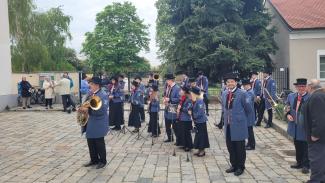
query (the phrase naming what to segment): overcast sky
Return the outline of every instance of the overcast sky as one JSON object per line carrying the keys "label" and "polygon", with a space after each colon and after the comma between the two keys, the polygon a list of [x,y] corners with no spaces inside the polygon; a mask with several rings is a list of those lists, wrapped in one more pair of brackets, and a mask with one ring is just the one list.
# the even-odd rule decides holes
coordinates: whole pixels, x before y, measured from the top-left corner
{"label": "overcast sky", "polygon": [[[84,34],[89,31],[93,31],[96,24],[95,18],[96,14],[104,9],[104,7],[113,2],[125,2],[126,0],[67,0],[34,0],[39,10],[44,11],[48,10],[49,8],[61,6],[65,14],[69,15],[73,17],[73,19],[70,25],[70,31],[74,39],[66,46],[74,48],[78,52],[80,52],[83,42],[85,38]],[[136,6],[139,17],[144,20],[145,24],[150,25],[150,29],[149,27],[151,43],[150,41],[150,52],[147,53],[141,52],[140,55],[145,57],[150,60],[151,65],[156,66],[160,64],[156,54],[157,50],[155,42],[155,21],[157,16],[157,12],[154,5],[157,0],[127,0]]]}

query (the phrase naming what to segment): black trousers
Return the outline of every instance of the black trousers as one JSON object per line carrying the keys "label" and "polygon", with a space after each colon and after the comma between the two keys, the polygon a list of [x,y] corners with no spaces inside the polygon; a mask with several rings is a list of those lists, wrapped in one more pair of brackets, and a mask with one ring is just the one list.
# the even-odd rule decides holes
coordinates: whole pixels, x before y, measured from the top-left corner
{"label": "black trousers", "polygon": [[183,139],[181,144],[186,148],[192,149],[193,147],[193,142],[191,132],[193,128],[192,125],[192,121],[180,121],[180,123],[183,123],[183,132],[181,134],[183,135]]}
{"label": "black trousers", "polygon": [[140,121],[143,122],[145,121],[145,113],[144,108],[142,105],[139,109],[140,113]]}
{"label": "black trousers", "polygon": [[68,107],[73,106],[73,108],[75,108],[75,104],[72,100],[70,94],[66,94],[68,95],[62,95],[62,100],[64,111],[66,111]]}
{"label": "black trousers", "polygon": [[46,107],[49,106],[51,107],[52,105],[52,98],[48,98],[50,99],[45,99],[45,105]]}
{"label": "black trousers", "polygon": [[123,108],[123,102],[119,102],[115,103],[112,101],[110,101],[109,104],[109,125],[111,126],[115,126],[115,128],[120,129],[121,129],[121,125],[125,124],[124,123],[123,118],[124,113]]}
{"label": "black trousers", "polygon": [[[177,142],[177,131],[176,122],[176,118],[172,120],[170,119],[165,118],[165,124],[166,132],[168,139],[168,140],[172,140],[174,139],[173,136],[174,134],[176,137],[176,144]],[[173,135],[172,132],[171,127],[173,127]]]}
{"label": "black trousers", "polygon": [[129,126],[133,126],[135,128],[139,128],[141,127],[140,114],[140,107],[139,105],[131,104],[131,111],[129,115],[128,127]]}
{"label": "black trousers", "polygon": [[[258,120],[256,124],[261,124],[262,119],[263,120],[265,108],[265,100],[266,99],[262,98],[259,105]],[[267,110],[268,114],[268,119],[267,124],[272,125],[273,113],[272,107],[271,109],[269,109]]]}
{"label": "black trousers", "polygon": [[249,126],[248,129],[248,139],[247,146],[249,146],[253,148],[255,148],[255,142],[256,144],[255,139],[253,128],[253,126]]}
{"label": "black trousers", "polygon": [[209,102],[208,98],[206,94],[203,95],[203,100],[205,104],[206,110],[206,114],[209,114],[209,107],[208,106]]}
{"label": "black trousers", "polygon": [[231,166],[235,168],[236,169],[245,169],[246,152],[245,147],[245,140],[239,141],[231,141],[230,131],[230,127],[228,124],[227,128],[226,137],[226,143],[228,151],[230,156],[230,160]]}
{"label": "black trousers", "polygon": [[325,153],[325,144],[323,143],[318,142],[314,142],[312,143],[308,143],[308,151],[310,163],[311,172],[310,181],[312,183],[321,183],[319,182],[325,183],[325,165],[324,167],[325,161],[324,155]]}
{"label": "black trousers", "polygon": [[296,158],[297,164],[302,165],[304,167],[309,168],[310,166],[309,167],[308,150],[308,145],[306,141],[304,141],[294,140],[294,144],[296,152]]}
{"label": "black trousers", "polygon": [[106,149],[105,144],[104,137],[100,137],[102,138],[87,138],[87,140],[89,151],[91,162],[95,163],[99,163],[100,162],[105,164],[107,163],[106,158]]}
{"label": "black trousers", "polygon": [[158,122],[158,112],[150,112],[150,118],[149,122],[148,131],[150,133],[152,133],[152,135],[156,135],[158,136],[161,132],[160,133],[160,128]]}
{"label": "black trousers", "polygon": [[254,102],[254,107],[255,119],[257,119],[259,112],[259,111],[260,105],[259,107],[260,104],[256,102]]}

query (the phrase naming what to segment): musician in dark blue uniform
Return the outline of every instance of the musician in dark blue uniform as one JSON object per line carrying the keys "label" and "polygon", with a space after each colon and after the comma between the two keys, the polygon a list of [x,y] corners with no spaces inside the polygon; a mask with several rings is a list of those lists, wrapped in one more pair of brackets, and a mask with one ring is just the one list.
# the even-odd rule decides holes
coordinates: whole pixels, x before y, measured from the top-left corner
{"label": "musician in dark blue uniform", "polygon": [[172,74],[166,74],[166,77],[165,75],[167,85],[166,85],[164,93],[164,97],[163,101],[165,106],[165,113],[164,111],[165,121],[166,132],[168,139],[164,141],[166,142],[170,142],[174,140],[173,139],[171,127],[172,127],[176,137],[176,145],[177,143],[177,126],[176,122],[177,118],[177,114],[176,114],[178,103],[179,105],[180,98],[179,94],[180,92],[180,88],[175,82],[175,76]]}
{"label": "musician in dark blue uniform", "polygon": [[199,149],[197,153],[195,153],[196,156],[201,157],[205,156],[205,148],[209,148],[210,147],[207,129],[207,117],[205,113],[205,105],[201,91],[201,89],[197,87],[193,87],[192,89],[191,87],[191,99],[193,103],[192,112],[192,119],[193,119],[196,131],[195,130],[194,147],[195,149]]}
{"label": "musician in dark blue uniform", "polygon": [[259,112],[259,108],[261,107],[259,107],[261,99],[260,96],[261,98],[261,81],[256,77],[258,77],[258,73],[255,71],[253,71],[249,74],[251,74],[251,78],[252,88],[254,92],[255,97],[254,108],[255,117],[256,119]]}
{"label": "musician in dark blue uniform", "polygon": [[114,126],[113,130],[120,130],[122,125],[124,124],[123,117],[124,114],[123,109],[123,93],[117,77],[112,77],[111,82],[112,83],[108,86],[109,106],[109,116],[110,126]]}
{"label": "musician in dark blue uniform", "polygon": [[149,105],[148,110],[150,117],[148,129],[148,132],[152,134],[152,137],[158,137],[160,133],[160,129],[158,121],[159,119],[160,104],[159,100],[158,87],[157,85],[153,85],[152,87],[152,91],[150,92],[148,104]]}
{"label": "musician in dark blue uniform", "polygon": [[181,84],[182,89],[183,87],[187,87],[190,88],[191,86],[190,85],[189,78],[186,72],[183,73],[183,78]]}
{"label": "musician in dark blue uniform", "polygon": [[139,128],[141,127],[140,112],[142,96],[142,92],[139,85],[141,84],[136,81],[134,81],[132,82],[131,99],[131,110],[129,116],[128,126],[132,126],[135,128],[133,132],[135,132],[133,133],[139,132]]}
{"label": "musician in dark blue uniform", "polygon": [[203,92],[203,99],[205,104],[206,110],[206,115],[209,116],[209,112],[208,105],[209,101],[208,100],[208,78],[205,76],[204,76],[202,71],[199,71],[198,74],[198,76],[196,80],[196,86],[201,89],[201,92]]}
{"label": "musician in dark blue uniform", "polygon": [[275,101],[276,99],[276,85],[275,80],[273,80],[271,76],[272,74],[272,69],[268,68],[267,68],[263,71],[263,75],[264,79],[262,84],[261,95],[260,107],[260,111],[258,115],[258,119],[256,125],[256,126],[260,126],[263,118],[265,109],[267,110],[268,114],[268,119],[267,124],[264,128],[268,128],[272,127],[273,114],[273,110],[272,101]]}
{"label": "musician in dark blue uniform", "polygon": [[192,120],[191,113],[193,104],[192,103],[190,93],[190,88],[185,86],[181,88],[181,97],[180,102],[178,106],[177,112],[179,136],[179,145],[184,147],[185,152],[186,151],[190,151],[193,147],[193,142],[191,134],[192,126]]}
{"label": "musician in dark blue uniform", "polygon": [[224,113],[224,129],[226,137],[226,143],[230,158],[231,167],[225,171],[228,173],[233,173],[237,176],[241,175],[244,171],[245,167],[246,154],[245,145],[245,140],[248,136],[248,128],[247,121],[248,117],[247,114],[251,114],[253,112],[246,92],[237,87],[238,75],[233,73],[228,73],[224,78],[227,84],[228,92],[224,92],[222,98],[222,109]]}
{"label": "musician in dark blue uniform", "polygon": [[296,152],[296,164],[291,166],[291,168],[298,169],[302,168],[302,173],[308,174],[309,172],[308,148],[307,139],[303,118],[302,108],[305,102],[309,99],[310,95],[307,91],[307,79],[303,78],[299,78],[294,84],[296,88],[297,92],[292,93],[288,95],[286,103],[286,107],[287,111],[286,115],[288,122],[288,127],[287,131],[290,136],[294,139],[294,144]]}
{"label": "musician in dark blue uniform", "polygon": [[87,142],[91,161],[83,166],[88,167],[97,165],[97,169],[104,168],[107,162],[106,159],[106,150],[104,138],[107,134],[109,130],[108,125],[108,116],[107,112],[108,106],[108,98],[106,93],[100,89],[101,79],[98,77],[94,77],[89,81],[90,89],[90,93],[88,98],[92,96],[97,96],[101,98],[102,106],[97,110],[93,110],[90,108],[80,107],[78,110],[79,112],[88,113],[89,117],[86,127],[82,129],[86,134]]}
{"label": "musician in dark blue uniform", "polygon": [[256,145],[255,138],[253,128],[256,119],[255,115],[254,104],[255,97],[254,92],[251,86],[251,81],[248,79],[243,79],[242,81],[242,85],[246,91],[247,93],[247,99],[251,108],[252,113],[247,114],[248,132],[248,141],[246,146],[246,150],[254,150],[255,148],[255,143]]}
{"label": "musician in dark blue uniform", "polygon": [[135,81],[139,83],[139,87],[137,88],[141,91],[140,102],[140,109],[139,107],[140,113],[140,121],[143,122],[145,121],[145,114],[144,110],[145,100],[146,87],[145,86],[142,82],[142,78],[140,76],[136,76],[138,77],[135,77]]}

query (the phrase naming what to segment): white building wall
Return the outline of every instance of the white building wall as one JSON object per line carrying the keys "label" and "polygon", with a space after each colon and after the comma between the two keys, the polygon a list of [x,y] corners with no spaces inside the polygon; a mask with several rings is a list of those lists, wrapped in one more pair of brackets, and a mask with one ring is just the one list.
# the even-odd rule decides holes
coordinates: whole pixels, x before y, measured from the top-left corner
{"label": "white building wall", "polygon": [[10,50],[9,29],[8,8],[8,4],[7,0],[0,0],[0,54],[0,84],[1,82],[0,91],[0,111],[2,111],[7,106],[12,106],[16,104],[16,95],[12,95],[11,80],[11,57]]}

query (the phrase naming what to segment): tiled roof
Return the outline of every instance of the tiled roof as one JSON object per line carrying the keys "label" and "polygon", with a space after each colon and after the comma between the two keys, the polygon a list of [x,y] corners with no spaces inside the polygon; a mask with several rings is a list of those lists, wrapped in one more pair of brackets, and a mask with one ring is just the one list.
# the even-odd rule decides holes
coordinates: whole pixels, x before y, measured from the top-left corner
{"label": "tiled roof", "polygon": [[270,2],[276,10],[284,20],[289,27],[289,28],[294,30],[297,29],[325,29],[325,0],[269,0]]}

